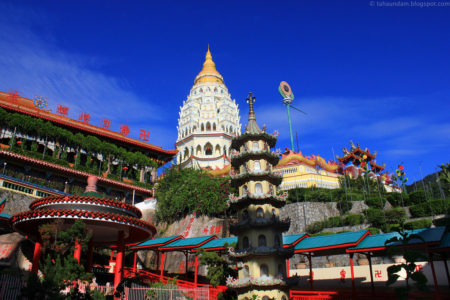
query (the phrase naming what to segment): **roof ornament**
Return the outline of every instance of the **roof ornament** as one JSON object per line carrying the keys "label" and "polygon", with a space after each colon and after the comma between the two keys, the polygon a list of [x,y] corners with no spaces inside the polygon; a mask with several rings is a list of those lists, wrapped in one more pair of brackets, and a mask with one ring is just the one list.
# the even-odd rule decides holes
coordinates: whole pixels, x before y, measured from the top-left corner
{"label": "roof ornament", "polygon": [[253,92],[249,92],[249,94],[246,100],[247,100],[247,104],[249,104],[249,116],[248,120],[256,120],[255,114],[253,108],[253,103],[255,102],[255,98],[252,93]]}

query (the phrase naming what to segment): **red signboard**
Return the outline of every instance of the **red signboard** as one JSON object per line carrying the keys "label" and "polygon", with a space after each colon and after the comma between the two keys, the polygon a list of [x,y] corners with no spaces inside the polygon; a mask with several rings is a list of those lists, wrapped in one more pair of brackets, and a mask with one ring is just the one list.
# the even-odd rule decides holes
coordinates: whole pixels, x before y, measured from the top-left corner
{"label": "red signboard", "polygon": [[67,116],[69,112],[69,107],[64,106],[62,105],[58,105],[57,108],[57,113],[64,116]]}

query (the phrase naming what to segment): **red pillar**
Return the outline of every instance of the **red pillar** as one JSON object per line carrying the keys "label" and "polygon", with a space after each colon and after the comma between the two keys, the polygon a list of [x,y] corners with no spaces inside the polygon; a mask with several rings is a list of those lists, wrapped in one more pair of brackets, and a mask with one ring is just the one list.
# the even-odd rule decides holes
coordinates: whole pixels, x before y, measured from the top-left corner
{"label": "red pillar", "polygon": [[188,253],[186,250],[185,255],[185,273],[187,276],[188,270]]}
{"label": "red pillar", "polygon": [[88,244],[88,253],[86,269],[87,272],[91,272],[92,271],[93,259],[93,239],[91,238]]}
{"label": "red pillar", "polygon": [[124,249],[124,232],[119,230],[117,247],[116,262],[115,266],[114,283],[114,288],[116,288],[121,281],[122,279],[122,269],[123,265]]}
{"label": "red pillar", "polygon": [[312,262],[312,258],[311,254],[312,253],[308,254],[309,265],[310,271],[310,277],[309,275],[310,283],[310,289],[312,290],[314,289],[313,284],[313,279]]}
{"label": "red pillar", "polygon": [[439,300],[439,291],[438,284],[435,271],[433,260],[432,253],[430,252],[428,252],[429,260],[431,266],[432,272],[434,282],[434,286]]}
{"label": "red pillar", "polygon": [[33,257],[32,268],[32,272],[35,272],[33,273],[38,274],[39,266],[39,262],[41,254],[41,248],[42,244],[40,242],[36,242],[35,245]]}
{"label": "red pillar", "polygon": [[79,265],[80,262],[81,254],[81,245],[78,241],[77,239],[75,242],[75,243],[74,258],[77,259]]}
{"label": "red pillar", "polygon": [[288,279],[290,276],[290,269],[289,258],[287,258],[286,261],[286,275]]}
{"label": "red pillar", "polygon": [[355,293],[355,289],[354,274],[353,254],[354,255],[352,252],[349,256],[350,258],[351,275],[352,281],[352,293]]}
{"label": "red pillar", "polygon": [[367,253],[367,257],[369,262],[370,273],[371,283],[371,288],[373,294],[375,292],[374,285],[373,275],[372,264],[370,252],[368,255]]}
{"label": "red pillar", "polygon": [[194,280],[195,286],[197,286],[198,278],[198,255],[195,255],[195,269]]}
{"label": "red pillar", "polygon": [[162,282],[164,269],[165,258],[165,254],[166,253],[162,252],[161,257],[160,273],[160,279]]}
{"label": "red pillar", "polygon": [[133,269],[134,276],[135,274],[136,276],[137,266],[137,250],[135,250],[134,253]]}

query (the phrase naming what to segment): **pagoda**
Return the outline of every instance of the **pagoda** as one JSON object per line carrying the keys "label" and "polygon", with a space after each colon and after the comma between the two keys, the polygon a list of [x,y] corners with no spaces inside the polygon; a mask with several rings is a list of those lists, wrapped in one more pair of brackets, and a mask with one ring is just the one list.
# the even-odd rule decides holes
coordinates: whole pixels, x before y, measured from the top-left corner
{"label": "pagoda", "polygon": [[253,299],[253,295],[260,299],[289,299],[289,294],[285,264],[285,260],[292,255],[292,250],[282,247],[282,232],[289,230],[290,220],[280,220],[279,210],[285,203],[286,195],[278,196],[276,190],[282,179],[281,175],[272,171],[272,167],[278,163],[279,156],[269,150],[275,146],[276,134],[271,135],[265,132],[265,127],[261,130],[257,124],[253,107],[254,98],[251,92],[247,100],[249,107],[248,125],[245,132],[232,140],[232,151],[231,162],[233,169],[231,173],[232,185],[239,189],[239,196],[230,195],[229,207],[238,213],[237,221],[231,223],[230,232],[238,236],[238,241],[235,249],[230,250],[230,256],[236,261],[239,270],[237,279],[228,278],[227,285],[238,293],[238,299]]}
{"label": "pagoda", "polygon": [[377,177],[377,174],[380,174],[385,168],[385,164],[381,165],[377,164],[375,159],[377,156],[377,151],[375,151],[372,154],[368,148],[362,149],[358,143],[356,145],[350,140],[351,147],[349,151],[345,146],[342,150],[343,154],[341,157],[337,156],[336,157],[340,163],[343,170],[342,170],[344,175],[350,175],[354,178],[356,178],[363,173],[367,173],[371,177]]}

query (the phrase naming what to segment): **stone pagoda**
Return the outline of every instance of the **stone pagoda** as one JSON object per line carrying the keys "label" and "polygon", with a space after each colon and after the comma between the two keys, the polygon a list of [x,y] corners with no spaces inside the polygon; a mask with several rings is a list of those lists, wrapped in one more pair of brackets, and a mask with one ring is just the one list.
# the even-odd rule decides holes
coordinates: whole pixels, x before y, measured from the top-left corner
{"label": "stone pagoda", "polygon": [[269,134],[257,125],[253,107],[254,97],[250,92],[247,100],[249,107],[248,125],[245,132],[232,140],[232,151],[231,162],[233,169],[231,173],[232,185],[238,188],[239,196],[230,195],[229,203],[232,210],[237,212],[238,219],[230,225],[230,232],[238,236],[238,242],[235,249],[230,251],[231,257],[237,262],[238,270],[238,279],[229,278],[227,282],[228,286],[237,291],[239,300],[244,299],[251,299],[255,295],[261,300],[278,299],[289,299],[289,293],[286,272],[286,259],[293,255],[292,250],[283,248],[282,239],[282,233],[289,229],[290,220],[280,220],[279,209],[285,205],[286,195],[277,195],[277,187],[281,182],[282,176],[272,171],[273,166],[278,163],[279,157],[276,153],[270,151],[276,144],[276,134]]}

